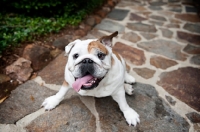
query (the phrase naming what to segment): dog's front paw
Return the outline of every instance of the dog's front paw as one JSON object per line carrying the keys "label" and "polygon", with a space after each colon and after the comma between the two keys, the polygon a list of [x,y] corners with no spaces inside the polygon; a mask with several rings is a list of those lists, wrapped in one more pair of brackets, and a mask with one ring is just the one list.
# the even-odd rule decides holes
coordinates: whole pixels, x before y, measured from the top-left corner
{"label": "dog's front paw", "polygon": [[45,110],[51,110],[57,106],[60,102],[62,100],[58,99],[54,94],[53,96],[51,96],[45,99],[41,106],[45,108]]}
{"label": "dog's front paw", "polygon": [[124,116],[126,120],[130,127],[130,125],[132,125],[136,126],[138,122],[139,124],[140,122],[139,115],[136,113],[138,112],[136,112],[131,108],[130,108],[122,113],[124,113]]}

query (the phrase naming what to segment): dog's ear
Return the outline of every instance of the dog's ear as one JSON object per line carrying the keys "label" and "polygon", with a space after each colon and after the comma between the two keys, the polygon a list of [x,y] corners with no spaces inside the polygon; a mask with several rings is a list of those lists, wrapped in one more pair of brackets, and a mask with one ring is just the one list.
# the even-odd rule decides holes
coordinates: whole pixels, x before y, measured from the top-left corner
{"label": "dog's ear", "polygon": [[77,42],[82,41],[78,39],[74,41],[69,43],[65,48],[65,53],[66,51],[65,56],[68,56],[71,50]]}
{"label": "dog's ear", "polygon": [[112,38],[117,36],[118,35],[118,31],[115,32],[108,36],[104,36],[99,39],[99,40],[101,43],[110,47],[112,47]]}

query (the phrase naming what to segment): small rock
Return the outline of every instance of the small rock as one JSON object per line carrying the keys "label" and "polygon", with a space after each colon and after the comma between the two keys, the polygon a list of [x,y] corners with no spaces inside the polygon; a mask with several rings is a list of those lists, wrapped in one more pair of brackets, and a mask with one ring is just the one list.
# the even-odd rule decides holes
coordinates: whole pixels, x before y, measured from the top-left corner
{"label": "small rock", "polygon": [[129,23],[128,22],[127,27],[133,30],[147,32],[156,32],[157,30],[154,25],[150,25],[141,23],[140,22],[138,23]]}
{"label": "small rock", "polygon": [[132,42],[135,43],[141,40],[140,35],[139,37],[136,33],[130,32],[123,34],[122,38],[124,39]]}
{"label": "small rock", "polygon": [[187,42],[200,46],[200,35],[192,34],[180,31],[177,31],[177,34],[178,38]]}
{"label": "small rock", "polygon": [[176,104],[176,100],[175,102],[172,97],[165,95],[166,100],[173,106]]}
{"label": "small rock", "polygon": [[190,22],[200,22],[200,17],[199,19],[198,15],[194,14],[177,14],[176,13],[175,18],[185,21]]}
{"label": "small rock", "polygon": [[133,68],[133,69],[137,74],[146,79],[152,78],[155,72],[155,70],[152,70],[148,68]]}
{"label": "small rock", "polygon": [[102,18],[96,15],[92,16],[95,18],[95,23],[98,24],[100,23]]}
{"label": "small rock", "polygon": [[155,15],[151,15],[153,16],[151,16],[149,17],[155,20],[162,21],[167,21],[165,17]]}
{"label": "small rock", "polygon": [[58,48],[56,48],[50,52],[51,56],[54,58],[58,56],[58,55],[63,51],[58,49]]}
{"label": "small rock", "polygon": [[31,61],[27,60],[23,58],[18,58],[18,60],[17,60],[12,64],[11,65],[6,67],[6,74],[10,76],[10,78],[14,79],[20,82],[21,83],[29,79],[30,76],[33,70],[31,67]]}
{"label": "small rock", "polygon": [[168,5],[168,9],[171,11],[181,13],[182,12],[182,8],[181,5]]}
{"label": "small rock", "polygon": [[107,12],[103,10],[99,10],[96,14],[102,18],[104,18],[107,14]]}
{"label": "small rock", "polygon": [[86,35],[87,33],[88,32],[81,29],[77,29],[79,30],[76,30],[74,34],[77,36],[81,36],[82,37]]}
{"label": "small rock", "polygon": [[193,56],[190,61],[192,64],[200,65],[200,55],[195,55],[197,56]]}
{"label": "small rock", "polygon": [[191,112],[191,113],[186,114],[187,118],[193,123],[200,123],[200,114],[199,114],[195,112]]}
{"label": "small rock", "polygon": [[34,45],[30,44],[26,46],[23,52],[23,57],[26,59],[31,61],[33,70],[36,71],[40,70],[41,69],[45,66],[52,60],[52,55],[51,57],[50,51],[49,49],[38,45]]}
{"label": "small rock", "polygon": [[6,75],[2,74],[0,74],[0,83],[2,83],[6,82],[10,80],[10,77]]}
{"label": "small rock", "polygon": [[147,20],[147,19],[136,14],[132,13],[130,15],[130,20],[133,21],[142,21]]}
{"label": "small rock", "polygon": [[173,66],[177,65],[178,63],[172,60],[167,59],[159,56],[154,56],[150,58],[150,64],[156,67],[156,68],[165,69],[166,69]]}
{"label": "small rock", "polygon": [[162,31],[162,35],[167,38],[172,38],[173,34],[173,32],[167,29],[161,28],[159,29]]}
{"label": "small rock", "polygon": [[95,19],[94,17],[88,17],[85,21],[86,24],[92,26],[94,26],[96,24]]}
{"label": "small rock", "polygon": [[87,32],[91,30],[91,26],[88,25],[84,23],[81,23],[79,26],[79,28]]}

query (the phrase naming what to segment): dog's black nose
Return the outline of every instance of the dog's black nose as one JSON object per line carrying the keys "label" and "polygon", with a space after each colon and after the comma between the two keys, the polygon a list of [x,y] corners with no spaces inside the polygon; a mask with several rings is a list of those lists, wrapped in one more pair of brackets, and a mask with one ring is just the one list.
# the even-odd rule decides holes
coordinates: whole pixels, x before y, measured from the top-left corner
{"label": "dog's black nose", "polygon": [[83,60],[82,59],[82,63],[93,63],[93,60],[87,58]]}

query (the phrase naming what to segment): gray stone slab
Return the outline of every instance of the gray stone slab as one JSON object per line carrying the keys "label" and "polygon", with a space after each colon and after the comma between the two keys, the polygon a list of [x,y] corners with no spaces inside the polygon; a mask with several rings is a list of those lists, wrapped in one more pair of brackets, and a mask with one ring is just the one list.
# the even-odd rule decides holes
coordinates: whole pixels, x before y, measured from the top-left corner
{"label": "gray stone slab", "polygon": [[157,30],[154,25],[152,25],[144,24],[139,22],[137,23],[127,23],[127,27],[133,30],[147,32],[156,32]]}
{"label": "gray stone slab", "polygon": [[155,20],[162,21],[167,21],[165,17],[156,15],[152,15],[149,17]]}
{"label": "gray stone slab", "polygon": [[190,61],[192,63],[198,65],[200,65],[200,55],[195,55],[197,56],[193,56]]}
{"label": "gray stone slab", "polygon": [[167,38],[172,38],[173,34],[173,32],[171,30],[163,28],[160,28],[161,32],[162,30],[162,35]]}
{"label": "gray stone slab", "polygon": [[183,26],[184,29],[195,33],[199,33],[200,35],[200,24],[196,23],[195,24],[187,23]]}
{"label": "gray stone slab", "polygon": [[13,92],[12,90],[10,97],[2,103],[0,105],[0,123],[3,124],[13,124],[17,121],[25,116],[34,112],[41,108],[40,107],[45,98],[54,94],[55,94],[55,92],[46,88],[47,87],[40,86],[40,85],[33,81],[29,81],[25,83],[16,88]]}
{"label": "gray stone slab", "polygon": [[154,40],[146,42],[142,42],[138,44],[138,47],[142,48],[148,51],[158,54],[163,55],[169,58],[178,60],[182,60],[182,61],[186,60],[186,56],[188,55],[183,54],[181,51],[183,47],[184,46],[182,46],[177,43],[173,41],[164,40],[160,39],[156,40]]}
{"label": "gray stone slab", "polygon": [[152,10],[162,10],[162,7],[158,6],[149,6],[148,8]]}
{"label": "gray stone slab", "polygon": [[116,20],[120,20],[120,21],[124,19],[127,15],[129,11],[130,10],[118,9],[113,9],[107,16],[108,18]]}
{"label": "gray stone slab", "polygon": [[90,112],[88,108],[82,103],[78,96],[73,96],[72,98],[64,100],[60,103],[61,104],[51,111],[47,112],[44,114],[40,116],[31,122],[26,128],[28,132],[74,132],[95,132],[96,130],[96,123],[94,115]]}
{"label": "gray stone slab", "polygon": [[105,20],[102,20],[100,24],[96,25],[94,28],[101,30],[107,31],[112,33],[116,31],[118,31],[120,33],[124,32],[125,28],[124,26],[115,22],[113,22],[109,20],[103,19]]}
{"label": "gray stone slab", "polygon": [[65,68],[67,61],[67,57],[64,56],[65,52],[62,52],[60,55],[51,62],[50,62],[48,66],[47,66],[39,72],[38,76],[42,76],[40,77],[46,82],[44,83],[50,84],[54,84],[61,85],[63,83],[64,79],[64,74]]}
{"label": "gray stone slab", "polygon": [[96,99],[96,107],[98,114],[99,112],[101,131],[104,132],[108,132],[106,131],[115,132],[146,132],[150,131],[155,132],[153,131],[164,132],[183,132],[189,131],[189,127],[190,127],[187,121],[182,117],[170,108],[170,106],[163,100],[158,96],[158,94],[153,86],[145,84],[138,83],[133,87],[135,88],[133,96],[126,96],[127,101],[131,108],[132,107],[140,116],[140,124],[139,124],[135,127],[131,126],[131,127],[127,124],[123,115],[119,108],[117,103],[110,97]]}
{"label": "gray stone slab", "polygon": [[148,3],[152,6],[162,6],[168,4],[165,2],[159,1],[156,1]]}
{"label": "gray stone slab", "polygon": [[197,13],[197,9],[195,7],[189,6],[185,6],[185,8],[186,12],[191,13]]}

